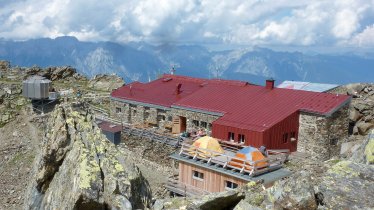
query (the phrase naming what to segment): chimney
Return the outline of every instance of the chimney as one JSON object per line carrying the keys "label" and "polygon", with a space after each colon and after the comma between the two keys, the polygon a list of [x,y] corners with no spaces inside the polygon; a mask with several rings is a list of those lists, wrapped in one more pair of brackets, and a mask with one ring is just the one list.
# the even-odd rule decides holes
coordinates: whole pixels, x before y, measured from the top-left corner
{"label": "chimney", "polygon": [[269,79],[267,79],[266,82],[266,89],[272,90],[274,88],[274,84],[275,80],[271,78]]}
{"label": "chimney", "polygon": [[132,95],[132,85],[130,83],[129,88],[129,94]]}
{"label": "chimney", "polygon": [[176,93],[178,96],[181,92],[181,88],[182,84],[181,83],[178,83],[177,87],[176,85]]}
{"label": "chimney", "polygon": [[170,74],[173,75],[174,75],[176,71],[174,66],[173,65],[170,71]]}

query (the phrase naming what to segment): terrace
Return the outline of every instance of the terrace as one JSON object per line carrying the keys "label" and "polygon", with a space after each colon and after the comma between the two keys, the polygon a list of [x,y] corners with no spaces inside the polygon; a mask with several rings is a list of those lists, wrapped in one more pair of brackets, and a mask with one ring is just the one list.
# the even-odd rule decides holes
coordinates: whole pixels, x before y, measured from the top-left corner
{"label": "terrace", "polygon": [[[209,170],[213,171],[248,182],[251,181],[260,182],[265,185],[269,185],[275,181],[283,178],[289,176],[291,172],[286,169],[282,168],[283,164],[288,160],[289,150],[268,150],[268,156],[264,159],[257,161],[253,161],[236,157],[235,154],[241,148],[237,145],[233,145],[227,142],[220,142],[220,144],[224,150],[224,153],[219,153],[215,151],[196,147],[191,144],[183,143],[179,152],[171,155],[172,158],[179,161],[197,166]],[[181,182],[176,178],[170,178],[166,186],[170,191],[183,196],[202,195],[206,194],[207,192],[203,190]]]}

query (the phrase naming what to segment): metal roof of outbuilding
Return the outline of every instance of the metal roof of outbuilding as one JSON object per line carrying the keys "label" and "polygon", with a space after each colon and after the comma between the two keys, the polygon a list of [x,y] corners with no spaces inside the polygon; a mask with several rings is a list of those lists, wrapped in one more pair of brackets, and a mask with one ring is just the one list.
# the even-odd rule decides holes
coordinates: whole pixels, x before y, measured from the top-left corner
{"label": "metal roof of outbuilding", "polygon": [[[292,114],[299,111],[328,116],[350,101],[350,96],[288,89],[279,88],[269,89],[262,86],[251,85],[246,82],[225,80],[207,80],[188,77],[169,75],[164,75],[164,77],[146,84],[136,85],[132,89],[132,95],[129,91],[129,85],[118,89],[112,93],[112,97],[117,98],[124,98],[135,101],[185,109],[222,116],[213,123],[227,126],[258,131],[264,131]],[[176,95],[173,91],[177,83],[182,83],[182,95]],[[164,78],[174,78],[167,82],[163,82]]]}
{"label": "metal roof of outbuilding", "polygon": [[100,123],[99,122],[99,126],[103,131],[107,131],[113,133],[121,132],[122,130],[122,126],[120,125],[115,124],[108,122],[104,121]]}
{"label": "metal roof of outbuilding", "polygon": [[316,83],[297,81],[285,81],[276,87],[281,88],[299,90],[309,91],[318,92],[326,92],[335,88],[339,87],[341,85],[335,84],[328,84]]}
{"label": "metal roof of outbuilding", "polygon": [[48,79],[47,79],[44,77],[37,75],[33,75],[35,76],[32,76],[23,81],[25,83],[50,83],[52,82]]}

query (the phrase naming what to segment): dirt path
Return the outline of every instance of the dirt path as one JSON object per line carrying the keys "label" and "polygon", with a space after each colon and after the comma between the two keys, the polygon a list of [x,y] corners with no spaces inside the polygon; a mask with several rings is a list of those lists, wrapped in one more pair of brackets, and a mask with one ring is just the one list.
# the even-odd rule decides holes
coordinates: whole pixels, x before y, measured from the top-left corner
{"label": "dirt path", "polygon": [[33,123],[29,122],[30,116],[23,110],[17,118],[0,129],[0,205],[0,209],[22,209],[24,196],[24,192],[26,189],[29,181],[29,177],[36,152],[40,149],[38,147],[41,137],[40,133]]}

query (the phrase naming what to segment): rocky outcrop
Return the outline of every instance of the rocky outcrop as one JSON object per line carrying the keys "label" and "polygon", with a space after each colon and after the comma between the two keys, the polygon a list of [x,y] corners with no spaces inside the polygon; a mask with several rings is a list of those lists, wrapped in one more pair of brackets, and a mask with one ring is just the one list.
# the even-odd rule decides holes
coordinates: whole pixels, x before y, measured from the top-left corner
{"label": "rocky outcrop", "polygon": [[88,82],[88,87],[95,90],[106,91],[111,91],[120,87],[124,85],[124,80],[118,76],[116,75],[104,75],[101,74],[97,75],[92,79]]}
{"label": "rocky outcrop", "polygon": [[62,80],[66,81],[71,80],[87,80],[85,77],[77,73],[76,69],[70,66],[50,67],[43,69],[39,67],[35,66],[33,67],[24,69],[25,74],[24,79],[33,75],[37,75],[42,76],[53,81],[57,81]]}
{"label": "rocky outcrop", "polygon": [[244,197],[244,193],[241,191],[225,191],[227,192],[215,193],[199,197],[195,197],[187,199],[185,198],[179,197],[161,200],[157,200],[153,206],[153,210],[172,209],[197,209],[208,210],[212,209],[219,210],[229,209],[237,205]]}
{"label": "rocky outcrop", "polygon": [[311,183],[311,174],[304,171],[294,174],[291,179],[281,180],[275,183],[275,185],[268,190],[268,195],[270,200],[277,209],[303,209],[307,210],[312,209],[317,209],[317,204],[313,187]]}
{"label": "rocky outcrop", "polygon": [[372,166],[348,161],[341,161],[330,168],[322,179],[319,185],[315,187],[315,192],[319,197],[319,209],[372,209],[374,202],[371,195],[374,195],[374,169]]}
{"label": "rocky outcrop", "polygon": [[0,60],[0,71],[5,71],[10,68],[10,62],[8,61]]}
{"label": "rocky outcrop", "polygon": [[52,113],[48,124],[46,136],[43,141],[42,151],[38,159],[34,174],[25,203],[25,209],[127,209],[138,208],[143,209],[149,205],[151,197],[150,189],[147,182],[134,164],[126,155],[122,153],[102,135],[99,128],[93,123],[91,115],[86,113],[80,113],[71,109],[60,106]]}
{"label": "rocky outcrop", "polygon": [[5,84],[7,83],[1,84],[0,82],[0,127],[11,121],[17,115],[19,110],[27,103],[26,99],[21,96],[21,89],[20,85],[14,84]]}
{"label": "rocky outcrop", "polygon": [[369,133],[370,130],[374,128],[374,84],[354,83],[356,84],[350,84],[340,87],[332,91],[335,93],[347,94],[352,96],[352,101],[350,107],[350,112],[349,116],[350,124],[352,129],[351,132],[355,135],[359,135],[364,136]]}
{"label": "rocky outcrop", "polygon": [[369,134],[367,138],[361,145],[352,155],[350,158],[350,160],[357,163],[366,164],[374,164],[374,130],[372,130],[370,134]]}

